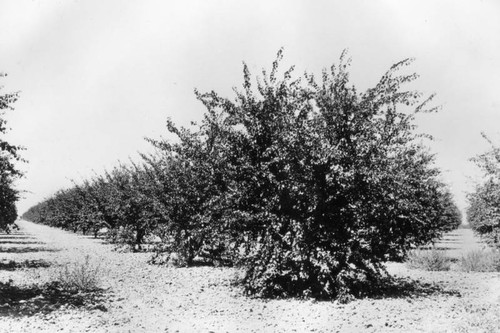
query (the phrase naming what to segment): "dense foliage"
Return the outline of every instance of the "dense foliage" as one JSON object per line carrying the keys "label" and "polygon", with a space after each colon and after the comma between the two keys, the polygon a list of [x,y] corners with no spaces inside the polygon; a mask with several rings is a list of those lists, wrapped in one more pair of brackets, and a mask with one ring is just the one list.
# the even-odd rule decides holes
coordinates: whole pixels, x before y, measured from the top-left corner
{"label": "dense foliage", "polygon": [[169,120],[167,128],[179,138],[176,142],[148,139],[156,148],[156,154],[145,156],[143,165],[123,166],[67,191],[61,191],[28,211],[24,217],[35,221],[84,231],[106,227],[111,235],[127,233],[138,247],[147,235],[155,235],[160,241],[157,251],[175,255],[181,264],[190,265],[196,257],[203,256],[221,262],[242,265],[246,272],[243,282],[248,293],[263,296],[309,296],[328,298],[359,294],[365,285],[376,283],[384,273],[383,262],[400,258],[410,249],[428,242],[460,224],[460,215],[445,186],[438,180],[439,172],[433,165],[433,157],[422,144],[426,136],[416,134],[414,119],[419,112],[435,111],[426,109],[427,99],[422,102],[419,93],[401,90],[401,86],[414,80],[417,76],[399,74],[411,62],[406,60],[392,66],[375,87],[360,94],[349,82],[349,62],[343,54],[339,65],[324,71],[319,79],[309,74],[294,79],[292,67],[279,78],[280,52],[271,70],[254,83],[245,64],[243,90],[237,90],[234,101],[214,93],[195,93],[207,109],[203,121],[189,128],[179,128]]}
{"label": "dense foliage", "polygon": [[467,219],[473,230],[483,237],[489,242],[497,246],[500,246],[500,148],[494,145],[487,137],[483,135],[491,145],[491,149],[487,152],[478,156],[474,160],[483,172],[484,176],[483,180],[477,185],[474,192],[468,195],[469,205],[467,211]]}
{"label": "dense foliage", "polygon": [[109,172],[66,190],[60,190],[51,197],[32,207],[21,217],[35,222],[58,227],[76,232],[80,231],[86,234],[90,232],[97,236],[98,232],[103,228],[107,230],[107,235],[111,240],[124,243],[136,248],[140,249],[146,235],[151,234],[152,230],[156,228],[159,216],[156,212],[154,198],[150,195],[149,176],[146,169],[135,165],[129,167],[121,165]]}
{"label": "dense foliage", "polygon": [[[4,138],[4,136],[8,129],[4,111],[12,109],[12,104],[19,98],[17,93],[0,94],[0,230],[9,231],[13,225],[17,218],[17,212],[15,204],[18,199],[18,192],[14,186],[13,181],[21,175],[20,171],[15,167],[15,161],[21,159],[18,153],[21,148],[7,142]],[[7,75],[0,73],[0,78]]]}
{"label": "dense foliage", "polygon": [[462,226],[462,214],[460,210],[453,200],[452,194],[447,189],[443,189],[441,196],[441,204],[443,208],[443,213],[441,216],[441,223],[444,227],[444,231],[451,231],[456,229]]}

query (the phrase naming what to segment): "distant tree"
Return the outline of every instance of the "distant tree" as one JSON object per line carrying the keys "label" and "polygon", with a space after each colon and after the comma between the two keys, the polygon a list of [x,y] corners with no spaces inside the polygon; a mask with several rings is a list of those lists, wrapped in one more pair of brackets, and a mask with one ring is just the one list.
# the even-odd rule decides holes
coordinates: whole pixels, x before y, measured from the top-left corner
{"label": "distant tree", "polygon": [[125,242],[135,249],[140,250],[145,237],[149,234],[156,228],[159,218],[152,199],[148,183],[150,180],[143,167],[136,164],[130,166],[121,165],[115,168],[110,172],[106,174],[106,180],[110,190],[107,204],[109,209],[117,213],[116,214],[118,225],[114,227],[119,231],[122,238],[119,242]]}
{"label": "distant tree", "polygon": [[460,210],[453,200],[452,195],[448,189],[443,189],[441,199],[442,206],[444,211],[441,217],[441,222],[444,230],[449,231],[457,229],[462,223],[462,214]]}

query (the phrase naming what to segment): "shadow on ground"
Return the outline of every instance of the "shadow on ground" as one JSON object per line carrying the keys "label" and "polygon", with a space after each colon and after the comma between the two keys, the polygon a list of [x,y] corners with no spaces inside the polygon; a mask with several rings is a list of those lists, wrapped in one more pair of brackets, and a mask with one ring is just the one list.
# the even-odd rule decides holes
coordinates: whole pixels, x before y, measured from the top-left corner
{"label": "shadow on ground", "polygon": [[29,235],[25,236],[18,236],[20,235],[15,236],[11,236],[7,235],[8,236],[3,235],[5,236],[0,236],[0,240],[6,240],[23,239],[36,239],[36,237],[30,236]]}
{"label": "shadow on ground", "polygon": [[423,246],[418,249],[420,250],[430,250],[445,251],[456,250],[461,248],[458,246],[453,247],[449,246]]}
{"label": "shadow on ground", "polygon": [[37,241],[33,241],[15,240],[0,240],[0,244],[6,244],[21,245],[25,245],[40,244],[44,244],[43,242]]}
{"label": "shadow on ground", "polygon": [[26,268],[46,268],[51,266],[52,265],[48,262],[44,260],[27,260],[19,262],[12,260],[2,260],[4,261],[0,261],[0,270],[14,271],[14,270]]}
{"label": "shadow on ground", "polygon": [[461,293],[457,290],[447,288],[435,283],[427,283],[405,277],[392,277],[384,279],[376,285],[376,286],[364,291],[360,296],[363,298],[367,297],[368,298],[380,299],[385,298],[415,298],[433,296],[437,295],[440,296],[450,296],[461,297]]}
{"label": "shadow on ground", "polygon": [[20,253],[41,252],[57,252],[61,250],[59,249],[50,248],[44,247],[1,247],[0,245],[0,253]]}
{"label": "shadow on ground", "polygon": [[108,311],[103,304],[104,298],[104,294],[102,290],[85,293],[65,290],[59,283],[54,282],[41,286],[34,285],[30,286],[16,286],[11,284],[11,282],[4,283],[0,282],[0,316],[11,316],[15,317],[26,316],[30,316],[41,313],[46,314],[62,308],[83,308],[87,310],[95,310]]}

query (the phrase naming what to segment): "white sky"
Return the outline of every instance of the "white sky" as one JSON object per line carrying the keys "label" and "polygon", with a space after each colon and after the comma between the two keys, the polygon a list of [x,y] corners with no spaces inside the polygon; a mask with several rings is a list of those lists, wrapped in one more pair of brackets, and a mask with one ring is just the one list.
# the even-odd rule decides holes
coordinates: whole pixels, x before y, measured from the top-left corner
{"label": "white sky", "polygon": [[214,90],[232,98],[231,87],[242,85],[242,60],[257,74],[263,68],[269,68],[279,47],[285,47],[285,64],[295,64],[298,74],[306,70],[316,72],[337,62],[342,49],[348,48],[352,59],[352,82],[362,90],[374,85],[391,64],[408,57],[417,58],[412,67],[421,77],[414,86],[425,93],[437,93],[435,103],[443,106],[439,114],[424,115],[420,129],[437,137],[431,146],[461,208],[466,207],[465,192],[470,190],[477,171],[469,159],[488,147],[480,135],[481,130],[495,137],[500,123],[500,3],[494,0],[442,1],[431,0],[357,1],[226,1],[65,0],[0,0],[0,71],[10,74],[0,82],[5,87],[0,93],[21,90],[21,97],[7,117],[12,128],[7,140],[27,147],[23,155],[30,163],[22,166],[27,176],[17,184],[20,189],[30,191],[19,204],[20,213],[62,187],[70,186],[72,180],[90,177],[93,170],[100,172],[151,148],[142,138],[166,135],[165,120],[170,117],[179,124],[187,125],[191,120],[200,120],[204,109],[194,96],[193,89]]}

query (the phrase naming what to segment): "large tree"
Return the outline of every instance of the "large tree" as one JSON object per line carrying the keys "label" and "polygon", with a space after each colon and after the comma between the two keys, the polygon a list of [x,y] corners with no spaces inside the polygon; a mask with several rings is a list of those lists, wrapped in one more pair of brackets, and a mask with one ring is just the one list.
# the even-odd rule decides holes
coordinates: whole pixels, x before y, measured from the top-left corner
{"label": "large tree", "polygon": [[204,219],[211,224],[209,230],[216,230],[229,237],[229,246],[237,248],[242,264],[247,268],[244,283],[248,292],[264,296],[309,295],[328,298],[357,293],[365,283],[376,282],[383,274],[383,262],[403,255],[410,248],[430,241],[447,229],[443,201],[443,184],[438,180],[439,172],[433,165],[433,157],[422,144],[423,136],[416,133],[414,119],[417,113],[436,110],[426,108],[427,99],[422,101],[419,92],[400,90],[403,84],[413,81],[417,76],[399,74],[411,61],[406,60],[394,65],[372,89],[360,94],[349,82],[349,62],[343,54],[339,65],[324,71],[319,81],[309,74],[297,79],[292,78],[293,67],[279,76],[280,51],[270,73],[264,72],[255,89],[248,68],[244,66],[243,91],[236,90],[236,100],[225,99],[214,92],[197,95],[207,108],[203,124],[191,131],[168,126],[171,131],[180,135],[180,143],[172,146],[164,142],[155,145],[177,158],[186,160],[189,171],[194,166],[203,166],[207,175],[201,182],[216,181],[219,186],[212,193],[212,199],[204,202],[214,203],[203,215],[208,217],[217,212],[218,219]]}

